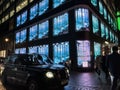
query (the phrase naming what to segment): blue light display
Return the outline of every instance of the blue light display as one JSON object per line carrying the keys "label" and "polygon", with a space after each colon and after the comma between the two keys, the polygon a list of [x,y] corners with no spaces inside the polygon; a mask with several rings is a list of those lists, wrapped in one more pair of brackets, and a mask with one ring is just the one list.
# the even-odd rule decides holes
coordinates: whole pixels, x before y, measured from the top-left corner
{"label": "blue light display", "polygon": [[55,8],[62,4],[62,3],[66,1],[64,0],[53,0],[53,8]]}
{"label": "blue light display", "polygon": [[68,24],[69,26],[68,17],[68,13],[66,13],[60,16],[56,17],[55,16],[53,23],[54,21],[53,28],[53,35],[59,35],[68,33]]}
{"label": "blue light display", "polygon": [[17,32],[16,35],[16,42],[15,40],[16,44],[19,43],[20,43],[20,32]]}
{"label": "blue light display", "polygon": [[39,24],[39,26],[38,37],[39,39],[43,38],[47,38],[48,36],[49,25],[48,21],[46,21],[44,22]]}
{"label": "blue light display", "polygon": [[35,26],[30,27],[29,36],[29,41],[36,40],[37,38],[37,25],[33,25]]}
{"label": "blue light display", "polygon": [[93,33],[98,34],[99,32],[99,25],[98,18],[93,15],[92,16],[92,21],[93,29]]}
{"label": "blue light display", "polygon": [[43,14],[48,8],[49,6],[49,0],[44,0],[40,2],[39,3],[39,15]]}
{"label": "blue light display", "polygon": [[23,54],[26,53],[26,48],[19,48],[15,49],[15,54],[21,54],[19,53]]}
{"label": "blue light display", "polygon": [[25,22],[27,19],[27,11],[25,11],[21,16],[21,24],[25,23]]}
{"label": "blue light display", "polygon": [[27,33],[26,34],[26,29],[21,31],[20,39],[20,43],[22,43],[26,41],[26,37]]}
{"label": "blue light display", "polygon": [[78,40],[76,41],[77,51],[77,64],[78,66],[82,66],[84,62],[89,62],[91,60],[90,55],[90,41],[86,40]]}
{"label": "blue light display", "polygon": [[38,47],[38,53],[40,54],[44,54],[48,56],[49,52],[49,48],[48,45],[41,45],[39,46]]}
{"label": "blue light display", "polygon": [[64,61],[69,60],[69,56],[70,58],[69,53],[69,42],[62,42],[60,43],[54,43],[53,46],[53,55],[54,63],[58,63],[57,64]]}
{"label": "blue light display", "polygon": [[96,56],[101,55],[101,47],[100,43],[94,42],[94,56],[96,60]]}
{"label": "blue light display", "polygon": [[29,47],[28,49],[30,54],[31,53],[37,53],[38,47],[36,46],[32,46],[34,47]]}
{"label": "blue light display", "polygon": [[80,8],[75,11],[76,25],[76,29],[77,31],[84,30],[90,30],[88,29],[89,25],[89,13],[88,9],[82,8]]}
{"label": "blue light display", "polygon": [[30,10],[30,20],[31,20],[37,16],[38,12],[38,4],[34,5]]}

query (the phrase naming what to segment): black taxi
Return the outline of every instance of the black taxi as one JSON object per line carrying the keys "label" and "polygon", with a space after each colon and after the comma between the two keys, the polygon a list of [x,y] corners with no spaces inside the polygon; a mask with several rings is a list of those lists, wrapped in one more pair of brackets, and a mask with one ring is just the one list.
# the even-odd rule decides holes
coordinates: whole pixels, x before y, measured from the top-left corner
{"label": "black taxi", "polygon": [[39,90],[40,87],[63,87],[68,84],[69,78],[69,71],[67,67],[63,65],[59,64],[54,64],[52,60],[48,57],[46,55],[38,54],[12,54],[5,60],[4,65],[4,69],[2,73],[2,81],[3,85],[10,84],[15,84],[25,86],[27,87],[27,90]]}

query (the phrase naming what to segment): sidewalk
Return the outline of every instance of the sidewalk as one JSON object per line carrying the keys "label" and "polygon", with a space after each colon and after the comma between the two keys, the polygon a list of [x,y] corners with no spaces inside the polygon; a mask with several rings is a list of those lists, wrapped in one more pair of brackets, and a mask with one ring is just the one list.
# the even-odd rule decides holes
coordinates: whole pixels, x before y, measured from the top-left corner
{"label": "sidewalk", "polygon": [[70,81],[69,83],[66,87],[65,85],[65,90],[110,90],[111,84],[111,83],[110,79],[106,80],[104,76],[104,73],[101,73],[103,74],[99,76],[101,77],[98,76],[96,72],[81,72],[73,71],[71,72]]}

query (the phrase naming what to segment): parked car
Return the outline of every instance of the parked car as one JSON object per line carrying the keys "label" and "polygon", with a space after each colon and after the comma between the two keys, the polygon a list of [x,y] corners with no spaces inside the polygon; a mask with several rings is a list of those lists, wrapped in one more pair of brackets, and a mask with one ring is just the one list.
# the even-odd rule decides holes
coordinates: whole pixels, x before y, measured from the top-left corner
{"label": "parked car", "polygon": [[25,86],[27,86],[27,90],[39,90],[40,87],[63,87],[68,84],[69,78],[69,71],[67,67],[63,65],[58,64],[54,64],[50,58],[45,55],[39,54],[13,54],[7,58],[5,62],[5,67],[2,74],[2,81],[3,85],[10,84],[15,84]]}

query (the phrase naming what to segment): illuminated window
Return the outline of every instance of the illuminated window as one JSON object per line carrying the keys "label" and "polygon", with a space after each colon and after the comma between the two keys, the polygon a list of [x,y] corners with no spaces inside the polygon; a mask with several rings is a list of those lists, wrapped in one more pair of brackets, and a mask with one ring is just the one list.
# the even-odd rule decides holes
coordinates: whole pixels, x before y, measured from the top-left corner
{"label": "illuminated window", "polygon": [[32,46],[34,47],[29,47],[29,53],[37,53],[38,47],[36,46]]}
{"label": "illuminated window", "polygon": [[81,67],[90,67],[85,65],[89,65],[87,64],[89,63],[91,59],[90,58],[90,41],[86,40],[78,40],[76,41],[77,51],[77,65]]}
{"label": "illuminated window", "polygon": [[27,33],[26,30],[26,29],[19,32],[16,33],[16,45],[18,43],[22,43],[26,41],[26,37]]}
{"label": "illuminated window", "polygon": [[100,24],[101,32],[101,37],[105,38],[105,32],[106,34],[105,30],[105,27],[103,23]]}
{"label": "illuminated window", "polygon": [[69,53],[69,42],[63,42],[59,43],[54,43],[53,46],[53,53],[54,63],[59,63],[64,61],[69,60],[69,56],[70,58]]}
{"label": "illuminated window", "polygon": [[30,10],[30,20],[36,17],[38,13],[38,4],[34,5]]}
{"label": "illuminated window", "polygon": [[29,0],[30,3],[34,1],[35,0]]}
{"label": "illuminated window", "polygon": [[106,39],[110,38],[109,37],[109,34],[108,29],[109,28],[105,27],[106,35]]}
{"label": "illuminated window", "polygon": [[54,18],[53,25],[53,35],[59,35],[68,33],[68,23],[69,25],[68,18],[68,13],[66,13],[62,15]]}
{"label": "illuminated window", "polygon": [[48,38],[48,35],[49,25],[48,21],[46,21],[44,22],[39,24],[39,25],[38,38],[41,38],[39,39],[44,38]]}
{"label": "illuminated window", "polygon": [[39,15],[43,14],[48,8],[49,6],[49,0],[44,0],[40,2],[39,5]]}
{"label": "illuminated window", "polygon": [[53,0],[53,8],[55,8],[59,6],[60,5],[66,1],[64,0]]}
{"label": "illuminated window", "polygon": [[17,26],[18,26],[25,23],[27,20],[27,11],[24,12],[18,16],[17,17]]}
{"label": "illuminated window", "polygon": [[16,8],[16,12],[18,12],[26,6],[28,5],[28,0],[23,0]]}
{"label": "illuminated window", "polygon": [[15,11],[14,9],[10,11],[10,17],[12,17],[14,15]]}
{"label": "illuminated window", "polygon": [[5,21],[9,19],[9,15],[8,13],[5,17]]}
{"label": "illuminated window", "polygon": [[107,12],[105,6],[104,9],[104,18],[107,19]]}
{"label": "illuminated window", "polygon": [[96,56],[101,55],[101,47],[100,43],[94,42],[94,56],[96,60]]}
{"label": "illuminated window", "polygon": [[36,40],[38,35],[37,34],[37,25],[33,25],[35,26],[30,27],[29,36],[29,41]]}
{"label": "illuminated window", "polygon": [[97,0],[91,0],[91,3],[95,6],[97,6]]}
{"label": "illuminated window", "polygon": [[99,34],[99,25],[98,18],[93,15],[92,16],[92,21],[93,29],[93,33],[97,34],[98,36]]}
{"label": "illuminated window", "polygon": [[99,10],[100,14],[103,14],[104,10],[103,12],[103,6],[101,2],[99,2]]}
{"label": "illuminated window", "polygon": [[80,8],[75,11],[76,25],[76,29],[77,31],[86,30],[90,30],[88,29],[89,25],[89,13],[88,9],[82,8]]}
{"label": "illuminated window", "polygon": [[40,54],[44,54],[48,56],[49,50],[48,45],[42,45],[38,46],[38,53]]}

